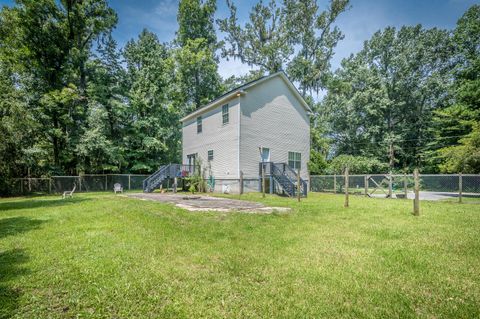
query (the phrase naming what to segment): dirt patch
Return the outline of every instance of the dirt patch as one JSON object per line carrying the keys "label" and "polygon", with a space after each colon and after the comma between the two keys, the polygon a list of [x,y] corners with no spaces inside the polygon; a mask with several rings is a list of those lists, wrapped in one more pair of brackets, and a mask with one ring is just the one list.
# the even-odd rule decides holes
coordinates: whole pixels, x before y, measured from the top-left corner
{"label": "dirt patch", "polygon": [[148,200],[172,203],[181,208],[191,211],[209,211],[228,212],[237,211],[251,213],[271,213],[275,211],[282,212],[290,211],[290,208],[282,207],[267,207],[260,203],[241,200],[214,197],[202,195],[169,194],[152,193],[140,193],[136,194],[129,194],[128,197],[136,198],[144,200]]}

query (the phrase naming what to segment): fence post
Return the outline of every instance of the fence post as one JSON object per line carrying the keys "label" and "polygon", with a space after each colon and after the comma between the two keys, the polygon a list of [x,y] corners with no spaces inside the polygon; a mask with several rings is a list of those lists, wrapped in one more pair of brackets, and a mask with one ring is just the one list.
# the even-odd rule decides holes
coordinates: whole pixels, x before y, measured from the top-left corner
{"label": "fence post", "polygon": [[364,177],[364,181],[365,197],[368,197],[368,187],[369,189],[368,184],[369,183],[368,180],[369,179],[368,175],[365,175]]}
{"label": "fence post", "polygon": [[301,192],[300,179],[300,168],[298,168],[297,171],[297,199],[299,203],[300,201]]}
{"label": "fence post", "polygon": [[23,188],[24,188],[23,185],[23,179],[21,178],[20,180],[21,192],[23,196],[24,191]]}
{"label": "fence post", "polygon": [[408,174],[404,173],[404,189],[405,199],[409,198],[408,197],[408,184],[407,175]]}
{"label": "fence post", "polygon": [[417,168],[414,171],[414,189],[415,193],[414,204],[414,211],[413,213],[415,216],[419,216],[420,214],[420,210],[419,191],[419,172]]}
{"label": "fence post", "polygon": [[51,194],[51,178],[49,178],[49,194]]}
{"label": "fence post", "polygon": [[334,195],[336,192],[336,174],[334,174],[334,177],[333,190]]}
{"label": "fence post", "polygon": [[344,207],[349,207],[349,190],[348,192],[349,184],[349,171],[347,166],[345,169],[345,186],[344,184],[345,192],[345,198]]}
{"label": "fence post", "polygon": [[459,173],[459,203],[462,203],[462,199],[463,187],[463,180],[462,173]]}
{"label": "fence post", "polygon": [[128,189],[131,190],[131,174],[129,174],[128,177]]}
{"label": "fence post", "polygon": [[80,172],[79,177],[79,192],[81,192],[82,186],[82,175]]}
{"label": "fence post", "polygon": [[262,165],[261,163],[262,171],[261,169],[262,173],[262,197],[265,198],[265,189],[266,185],[265,178],[265,169],[263,159],[262,161]]}
{"label": "fence post", "polygon": [[389,175],[389,180],[388,191],[388,195],[390,199],[393,197],[392,184],[392,173],[390,170]]}
{"label": "fence post", "polygon": [[243,182],[243,171],[240,171],[240,195],[242,195],[244,190],[243,187],[244,187]]}
{"label": "fence post", "polygon": [[106,192],[108,188],[108,184],[107,186],[108,182],[108,175],[105,175],[105,190]]}

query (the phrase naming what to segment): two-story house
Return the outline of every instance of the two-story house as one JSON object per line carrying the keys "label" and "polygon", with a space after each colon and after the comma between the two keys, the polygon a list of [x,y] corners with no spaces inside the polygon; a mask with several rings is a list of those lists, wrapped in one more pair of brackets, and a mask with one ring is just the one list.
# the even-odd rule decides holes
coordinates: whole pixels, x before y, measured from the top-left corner
{"label": "two-story house", "polygon": [[[258,190],[261,176],[260,162],[284,164],[274,168],[282,171],[293,180],[295,176],[290,173],[300,171],[302,179],[308,180],[307,165],[310,153],[310,126],[309,115],[311,110],[284,72],[278,72],[245,84],[228,92],[181,119],[182,125],[183,163],[193,165],[200,159],[203,166],[215,180],[239,180],[242,174],[243,179],[255,182],[257,186],[247,188]],[[268,187],[275,185],[275,180],[272,179],[273,167],[264,165],[268,180]],[[232,192],[239,191],[236,183],[232,183]]]}

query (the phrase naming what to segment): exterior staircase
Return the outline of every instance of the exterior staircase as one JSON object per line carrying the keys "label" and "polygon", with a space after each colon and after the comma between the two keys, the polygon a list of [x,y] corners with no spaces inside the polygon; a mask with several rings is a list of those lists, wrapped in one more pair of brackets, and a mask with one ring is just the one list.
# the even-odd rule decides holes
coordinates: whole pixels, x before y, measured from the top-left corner
{"label": "exterior staircase", "polygon": [[162,184],[165,179],[177,177],[184,177],[190,175],[193,171],[193,166],[188,165],[176,164],[167,164],[169,165],[164,165],[160,167],[157,171],[148,177],[143,181],[143,191],[147,193],[151,193]]}
{"label": "exterior staircase", "polygon": [[[273,179],[288,196],[292,197],[297,196],[297,186],[298,178],[297,174],[290,166],[285,163],[271,163],[270,171],[271,175]],[[300,192],[302,197],[307,197],[307,183],[300,177]]]}

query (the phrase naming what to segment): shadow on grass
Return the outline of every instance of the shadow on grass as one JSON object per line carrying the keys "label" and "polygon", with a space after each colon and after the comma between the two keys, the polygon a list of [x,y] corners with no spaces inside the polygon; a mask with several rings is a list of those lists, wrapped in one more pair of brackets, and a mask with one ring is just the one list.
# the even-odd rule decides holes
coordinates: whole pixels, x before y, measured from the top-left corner
{"label": "shadow on grass", "polygon": [[9,236],[11,236],[28,231],[39,228],[41,224],[46,221],[24,217],[12,217],[8,218],[0,219],[0,239]]}
{"label": "shadow on grass", "polygon": [[20,249],[14,249],[1,252],[0,250],[0,319],[9,318],[14,315],[18,306],[18,301],[21,295],[21,289],[13,286],[12,282],[15,278],[27,274],[28,270],[20,265],[28,261],[28,257],[24,251]]}
{"label": "shadow on grass", "polygon": [[78,203],[90,200],[86,198],[69,198],[63,199],[60,197],[58,198],[52,198],[45,199],[28,199],[11,201],[0,203],[0,212],[10,210],[31,209],[49,207],[58,207],[78,204]]}

